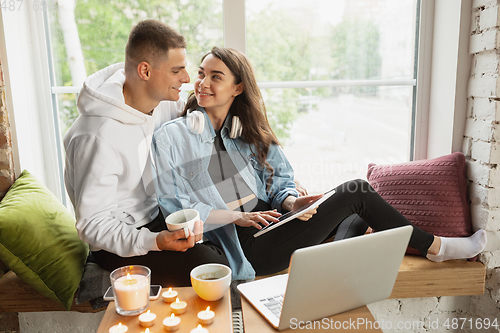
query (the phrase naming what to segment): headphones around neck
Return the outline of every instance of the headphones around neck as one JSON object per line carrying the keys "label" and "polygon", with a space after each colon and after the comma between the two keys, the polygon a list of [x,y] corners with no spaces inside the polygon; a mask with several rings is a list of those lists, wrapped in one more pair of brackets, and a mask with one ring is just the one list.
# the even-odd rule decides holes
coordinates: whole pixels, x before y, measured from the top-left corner
{"label": "headphones around neck", "polygon": [[[195,134],[202,134],[205,126],[205,118],[204,114],[200,111],[194,110],[189,110],[186,116],[187,120],[187,124],[189,131]],[[239,117],[233,115],[232,119],[231,130],[229,135],[231,139],[235,139],[241,136],[242,132],[242,126]]]}

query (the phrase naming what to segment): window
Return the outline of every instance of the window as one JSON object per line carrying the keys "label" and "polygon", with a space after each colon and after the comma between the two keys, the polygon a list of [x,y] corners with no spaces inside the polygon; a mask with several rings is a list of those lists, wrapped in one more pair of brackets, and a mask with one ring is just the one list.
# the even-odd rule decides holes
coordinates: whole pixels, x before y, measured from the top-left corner
{"label": "window", "polygon": [[323,192],[349,179],[365,177],[368,163],[390,163],[407,161],[410,155],[410,136],[414,94],[416,4],[416,0],[319,0],[312,3],[297,0],[246,1],[247,43],[247,54],[253,64],[265,98],[269,117],[296,172],[296,176],[311,193]]}
{"label": "window", "polygon": [[[18,27],[30,25],[32,35],[36,33],[46,43],[51,84],[52,105],[55,111],[53,146],[60,145],[60,139],[77,115],[75,103],[83,78],[108,65],[123,60],[124,46],[132,24],[145,18],[156,18],[168,23],[185,35],[188,42],[189,74],[193,77],[201,56],[214,45],[237,47],[245,51],[253,64],[265,99],[271,123],[296,171],[297,177],[313,193],[323,191],[345,180],[365,176],[368,162],[387,163],[407,160],[412,151],[409,145],[415,86],[415,42],[418,0],[318,0],[313,4],[297,0],[169,0],[121,1],[71,0],[56,2],[49,0],[52,10],[26,10],[26,17]],[[59,166],[64,162],[62,149],[52,149],[50,156],[58,155]],[[4,29],[17,20],[2,17]],[[53,129],[46,127],[41,136],[45,137]],[[62,184],[61,171],[59,167],[59,184]],[[235,30],[234,24],[245,27]],[[26,52],[35,56],[41,52]]]}
{"label": "window", "polygon": [[178,0],[125,1],[69,0],[58,3],[57,10],[47,11],[50,31],[51,48],[49,51],[52,55],[54,64],[55,80],[52,91],[57,97],[57,108],[61,125],[60,132],[63,136],[79,114],[76,108],[76,95],[80,90],[83,81],[87,76],[112,64],[124,61],[124,50],[131,27],[139,21],[146,19],[158,19],[168,24],[185,36],[187,42],[188,58],[188,72],[192,75],[196,70],[202,55],[214,45],[222,45],[223,32],[222,11],[222,0]]}

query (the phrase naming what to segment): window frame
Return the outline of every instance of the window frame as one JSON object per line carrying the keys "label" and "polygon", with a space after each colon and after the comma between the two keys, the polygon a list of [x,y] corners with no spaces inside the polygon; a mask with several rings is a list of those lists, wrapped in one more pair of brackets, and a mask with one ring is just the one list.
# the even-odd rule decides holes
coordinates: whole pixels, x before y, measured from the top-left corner
{"label": "window frame", "polygon": [[[50,81],[50,71],[45,32],[45,24],[42,11],[29,6],[29,2],[21,2],[19,9],[14,11],[0,10],[0,56],[5,82],[6,99],[11,131],[11,138],[14,162],[14,171],[17,177],[23,169],[27,169],[38,178],[65,204],[65,191],[62,179],[63,160],[55,158],[61,154],[61,140],[55,121]],[[23,136],[23,140],[18,139]]]}
{"label": "window frame", "polygon": [[[18,12],[0,12],[0,51],[5,79],[7,107],[11,124],[12,141],[16,176],[23,169],[27,169],[41,179],[54,194],[65,203],[66,199],[62,174],[63,166],[63,153],[57,118],[53,115],[57,100],[51,97],[56,93],[74,92],[77,88],[55,87],[51,89],[52,61],[47,53],[46,21],[42,12],[26,8]],[[472,8],[470,0],[461,0],[456,5],[455,0],[441,0],[446,4],[439,4],[433,0],[425,1],[417,0],[420,4],[419,37],[417,43],[417,61],[414,105],[415,125],[412,135],[414,139],[413,155],[409,159],[423,159],[439,153],[455,151],[460,137],[464,133],[459,120],[462,116],[464,124],[467,101],[459,100],[459,93],[468,85],[460,67],[468,64],[464,52],[468,47],[468,33]],[[461,71],[453,77],[440,77],[439,66],[432,66],[434,57],[443,57],[436,53],[436,44],[443,40],[443,29],[439,29],[441,35],[437,37],[433,23],[446,17],[443,6],[451,6],[461,14],[446,22],[456,27],[454,36],[457,48],[457,70]],[[245,22],[245,0],[224,0],[223,4],[224,40],[225,45],[246,52]],[[436,82],[444,82],[455,87],[446,97],[454,107],[452,113],[440,114],[439,108],[435,106],[438,95],[435,90]],[[440,148],[429,151],[428,147],[444,136],[436,132],[436,119],[444,118],[451,121],[451,140],[449,131]],[[347,83],[342,81],[322,82],[304,82],[290,83],[261,83],[260,88],[284,87],[295,84],[308,86],[325,84],[334,85]],[[373,82],[357,82],[357,84],[373,84]],[[24,46],[23,50],[19,50],[18,45]]]}

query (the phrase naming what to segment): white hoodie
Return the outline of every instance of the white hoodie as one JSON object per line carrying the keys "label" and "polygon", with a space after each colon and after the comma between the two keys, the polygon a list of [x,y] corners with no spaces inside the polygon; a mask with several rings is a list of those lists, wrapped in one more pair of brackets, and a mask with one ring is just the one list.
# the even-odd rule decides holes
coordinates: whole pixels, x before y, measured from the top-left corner
{"label": "white hoodie", "polygon": [[124,63],[110,66],[88,77],[80,93],[77,104],[80,115],[64,137],[64,144],[66,152],[65,184],[76,213],[76,225],[80,238],[89,244],[92,251],[103,249],[123,257],[143,255],[152,250],[159,250],[156,243],[156,234],[146,228],[136,229],[154,220],[158,213],[158,206],[151,177],[150,146],[153,132],[163,123],[178,116],[185,104],[180,98],[177,102],[164,101],[159,104],[151,116],[143,113],[125,104],[123,94],[123,85],[125,80]]}

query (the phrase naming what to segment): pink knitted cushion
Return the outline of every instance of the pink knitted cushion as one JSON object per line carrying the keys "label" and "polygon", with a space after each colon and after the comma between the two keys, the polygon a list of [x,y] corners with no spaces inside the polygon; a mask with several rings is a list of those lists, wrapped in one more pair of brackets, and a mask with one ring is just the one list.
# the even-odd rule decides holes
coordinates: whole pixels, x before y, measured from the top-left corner
{"label": "pink knitted cushion", "polygon": [[[414,224],[422,229],[435,235],[457,237],[471,235],[472,231],[469,202],[467,198],[467,191],[468,181],[466,175],[466,165],[464,155],[459,152],[433,159],[415,161],[406,163],[390,165],[380,165],[370,164],[368,168],[367,179],[375,190],[388,202],[392,205]],[[419,254],[417,250],[409,247],[407,253]]]}

